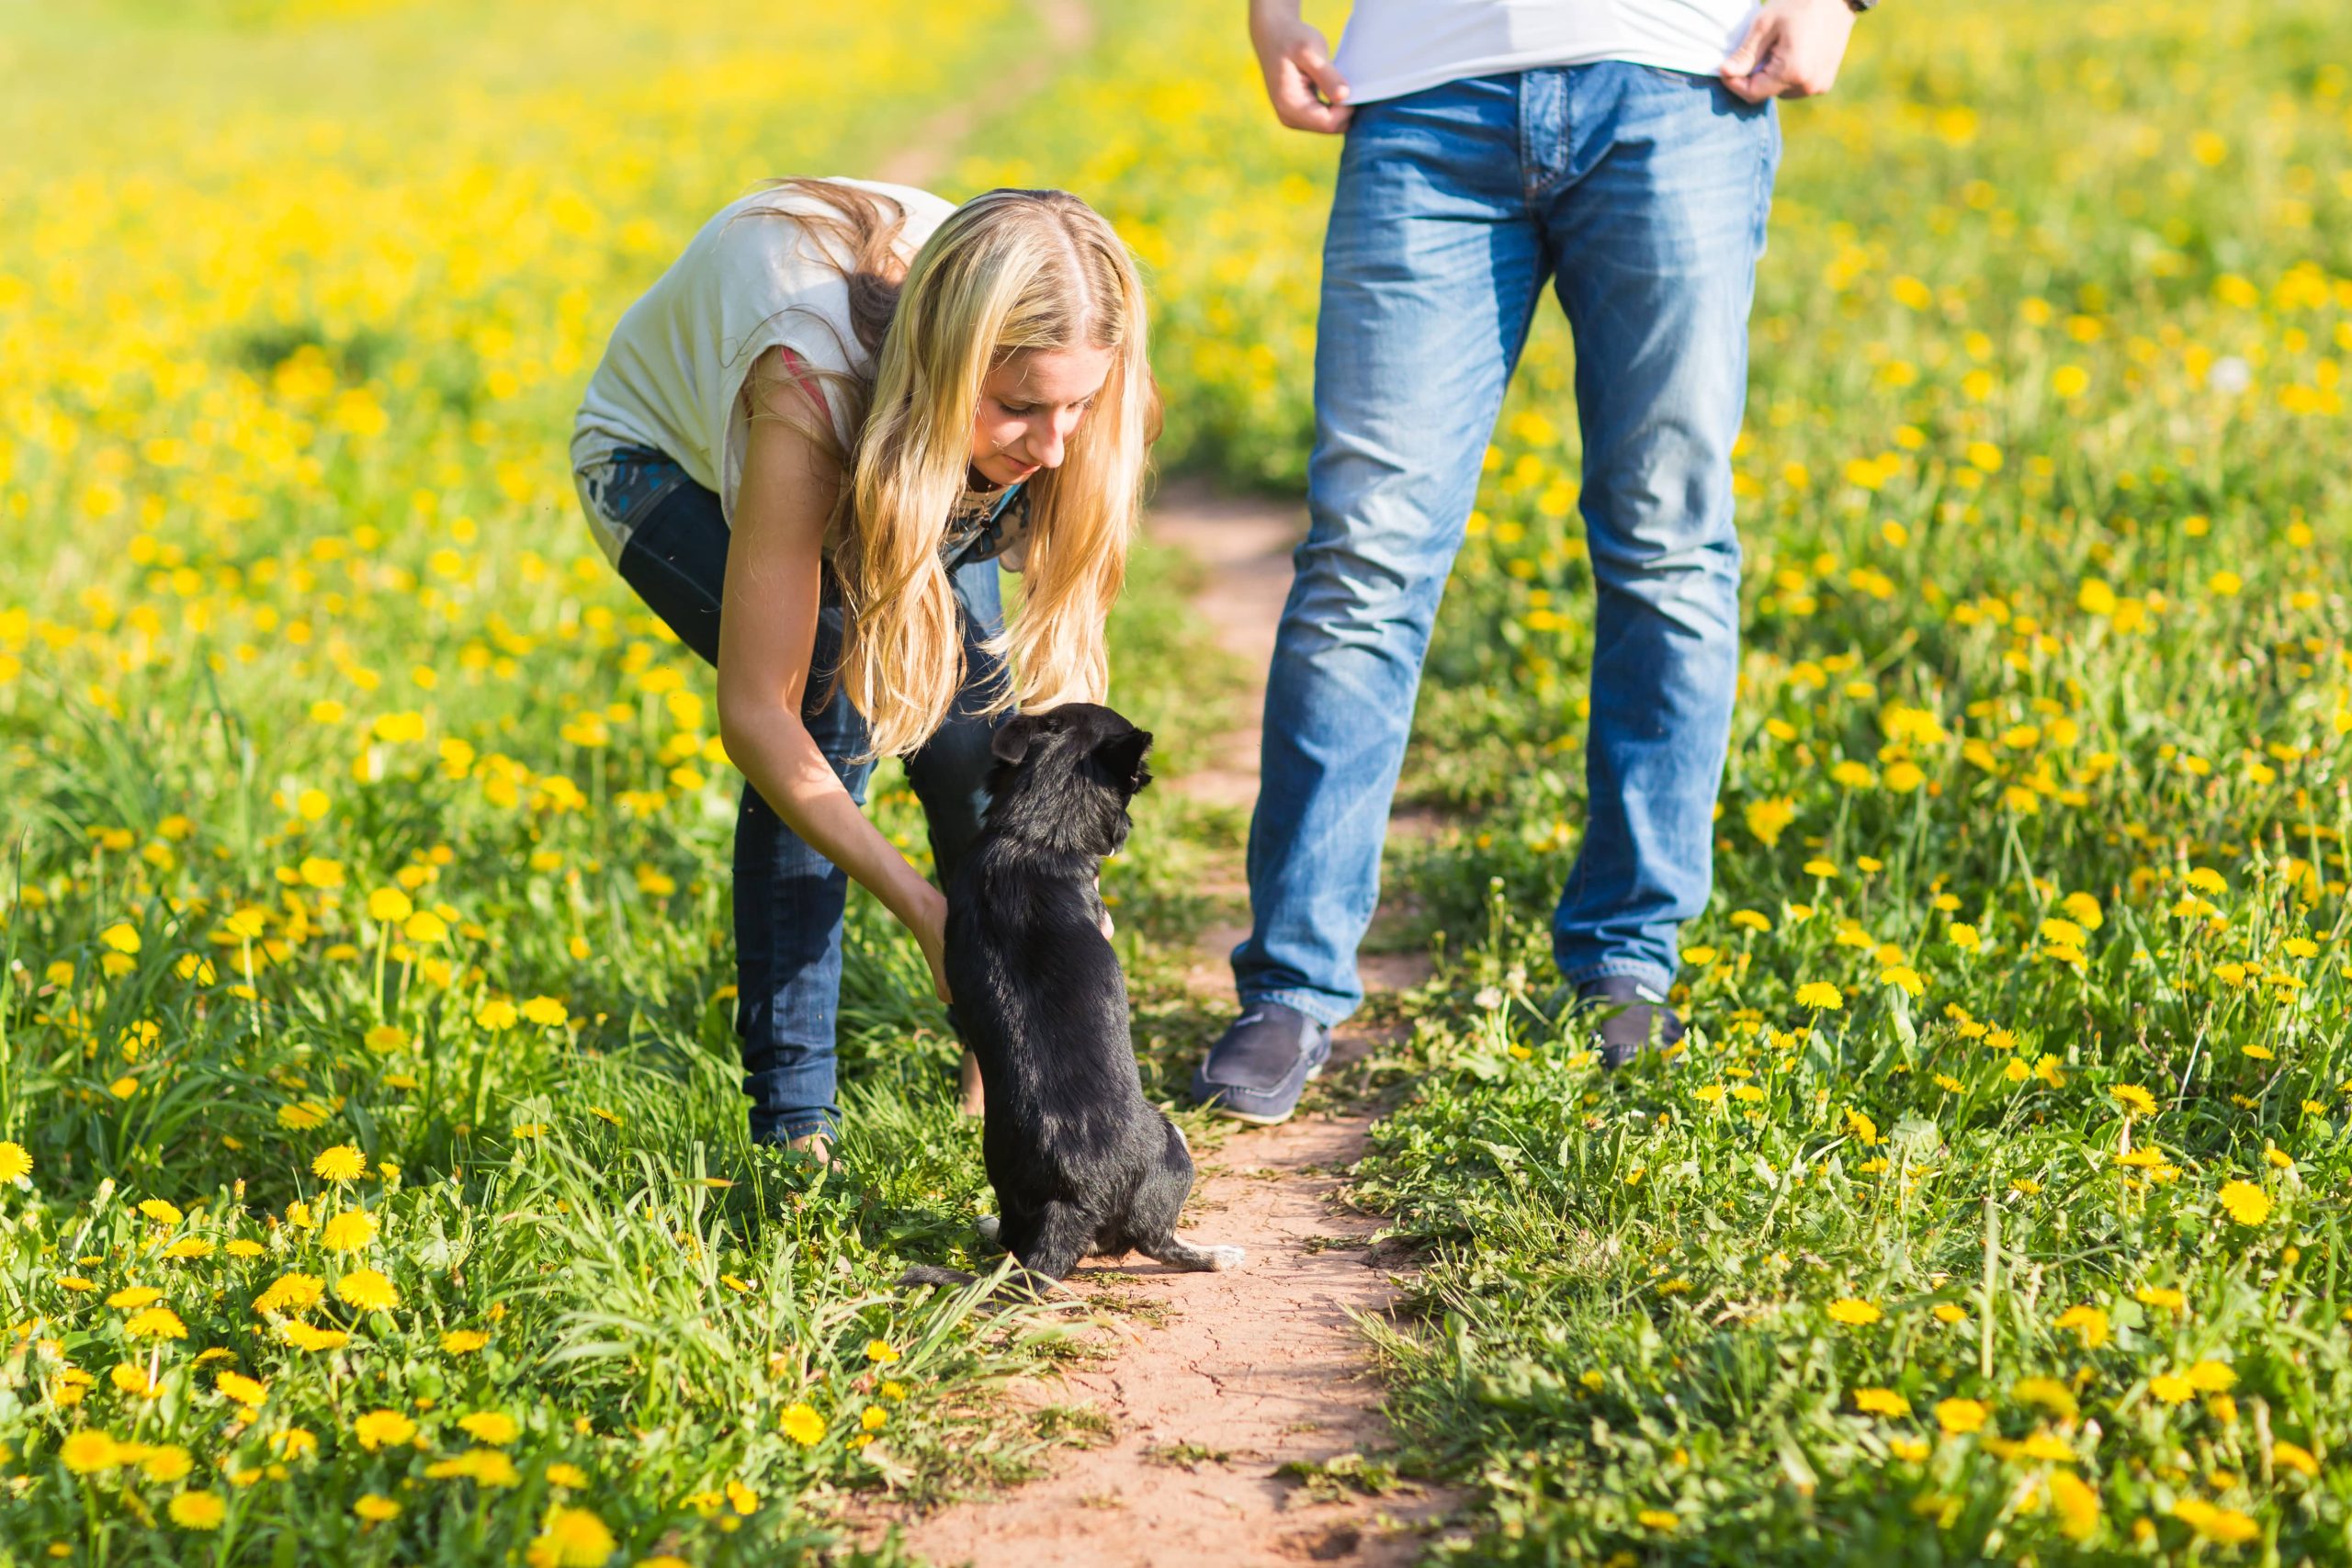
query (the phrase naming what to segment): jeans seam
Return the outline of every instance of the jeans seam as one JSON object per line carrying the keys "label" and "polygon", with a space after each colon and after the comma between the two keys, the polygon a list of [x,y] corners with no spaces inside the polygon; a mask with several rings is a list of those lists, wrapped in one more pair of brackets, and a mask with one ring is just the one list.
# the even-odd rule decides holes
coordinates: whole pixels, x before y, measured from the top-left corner
{"label": "jeans seam", "polygon": [[1580,986],[1604,977],[1624,977],[1651,982],[1662,992],[1673,983],[1672,971],[1636,960],[1607,959],[1596,964],[1580,965],[1564,972],[1564,977],[1571,986]]}
{"label": "jeans seam", "polygon": [[1338,1010],[1332,1008],[1329,998],[1318,993],[1288,988],[1261,992],[1245,992],[1238,998],[1243,1013],[1261,1004],[1272,1003],[1287,1007],[1302,1014],[1327,1030],[1335,1028],[1355,1010],[1352,1005]]}

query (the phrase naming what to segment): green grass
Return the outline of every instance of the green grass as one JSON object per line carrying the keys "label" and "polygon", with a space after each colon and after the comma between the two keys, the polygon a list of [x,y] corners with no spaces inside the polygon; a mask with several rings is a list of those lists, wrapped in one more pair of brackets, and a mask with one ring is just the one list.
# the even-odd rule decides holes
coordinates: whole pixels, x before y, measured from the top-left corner
{"label": "green grass", "polygon": [[[760,174],[857,168],[914,104],[987,78],[1012,56],[1011,9],[883,6],[780,41],[764,19],[641,6],[543,35],[535,10],[391,5],[111,8],[95,48],[11,12],[0,51],[34,83],[0,118],[51,160],[1,170],[0,783],[9,833],[0,1129],[34,1164],[0,1199],[4,1551],[104,1561],[547,1558],[584,1506],[629,1557],[789,1558],[865,1491],[930,1496],[1002,1483],[1084,1424],[1001,1420],[989,1387],[1061,1351],[1027,1321],[889,1292],[900,1258],[962,1259],[982,1177],[948,1092],[955,1052],[911,948],[862,899],[846,939],[843,1165],[824,1178],[745,1146],[726,994],[729,788],[698,667],[639,613],[586,542],[560,457],[570,406],[614,316],[700,217]],[[1385,1006],[1401,1038],[1329,1092],[1385,1108],[1357,1187],[1419,1266],[1375,1344],[1403,1447],[1325,1486],[1430,1475],[1467,1486],[1463,1561],[2340,1562],[2352,1558],[2347,1427],[2346,734],[2352,731],[2342,368],[2352,349],[2352,92],[2342,16],[2311,1],[2053,10],[2000,0],[1958,24],[1891,6],[1868,20],[1836,95],[1795,107],[1758,306],[1741,491],[1747,647],[1710,908],[1683,939],[1690,1049],[1669,1069],[1602,1076],[1552,1011],[1546,915],[1579,839],[1588,596],[1566,333],[1548,321],[1529,349],[1433,648],[1406,788],[1446,826],[1389,867],[1442,960],[1432,983]],[[1107,7],[1094,54],[983,127],[948,186],[1063,182],[1117,219],[1152,271],[1169,465],[1281,488],[1303,476],[1317,245],[1334,146],[1272,128],[1234,17]],[[1215,1021],[1176,982],[1241,824],[1156,792],[1111,874],[1148,1087],[1170,1099]],[[1196,644],[1180,563],[1144,556],[1115,627],[1118,701],[1160,735],[1170,771],[1233,716],[1238,672]],[[253,1303],[289,1272],[323,1282],[304,1349]],[[160,1289],[187,1337],[131,1337],[131,1285]],[[365,1205],[379,1229],[355,1253],[323,1246],[333,1213]],[[97,79],[153,84],[136,121],[98,109]],[[911,847],[921,822],[887,770],[874,809]],[[228,1516],[200,1540],[169,1508],[201,1493]],[[338,1185],[311,1162],[347,1144],[370,1173]],[[479,1411],[517,1424],[496,1446],[456,1425]],[[377,1408],[418,1424],[407,1446],[381,1442]],[[267,1385],[248,1417],[220,1371]]]}

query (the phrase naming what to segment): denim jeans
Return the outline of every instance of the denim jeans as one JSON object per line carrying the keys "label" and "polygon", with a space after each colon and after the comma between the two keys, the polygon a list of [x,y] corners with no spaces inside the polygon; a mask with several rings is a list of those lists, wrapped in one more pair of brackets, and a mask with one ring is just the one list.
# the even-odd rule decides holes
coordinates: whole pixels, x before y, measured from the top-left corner
{"label": "denim jeans", "polygon": [[1736,690],[1739,551],[1733,516],[1731,455],[1745,408],[1747,314],[1781,141],[1773,108],[1747,105],[1713,80],[1615,62],[1467,79],[1355,109],[1340,164],[1324,254],[1307,535],[1279,627],[1264,711],[1261,788],[1248,847],[1254,929],[1232,957],[1243,1002],[1281,1001],[1328,1025],[1362,1001],[1354,954],[1376,906],[1383,838],[1433,619],[1476,491],[1484,451],[1547,279],[1572,325],[1583,457],[1581,504],[1597,589],[1585,835],[1554,918],[1554,953],[1567,980],[1629,975],[1663,990],[1676,970],[1678,925],[1703,909],[1712,884],[1712,821]]}
{"label": "denim jeans", "polygon": [[[734,918],[739,993],[737,1012],[753,1141],[779,1141],[837,1126],[835,1040],[848,876],[797,837],[748,782],[741,792],[734,847]],[[904,760],[908,778],[925,811],[937,877],[944,886],[981,827],[989,799],[985,785],[995,719],[979,715],[1006,675],[1002,661],[981,645],[1001,628],[998,565],[987,559],[956,564],[951,583],[962,614],[967,679],[948,720],[925,746]],[[617,563],[623,578],[692,650],[715,666],[729,532],[717,496],[682,473],[629,533]],[[853,761],[867,745],[865,723],[844,694],[828,689],[843,645],[843,608],[828,569],[802,718],[814,740],[853,797],[862,804],[872,763]]]}

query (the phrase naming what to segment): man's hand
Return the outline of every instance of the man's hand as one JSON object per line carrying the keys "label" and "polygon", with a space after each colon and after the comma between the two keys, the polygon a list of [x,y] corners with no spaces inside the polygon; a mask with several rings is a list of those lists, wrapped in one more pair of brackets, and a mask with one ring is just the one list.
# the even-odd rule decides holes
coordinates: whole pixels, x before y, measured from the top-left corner
{"label": "man's hand", "polygon": [[1834,83],[1857,17],[1845,0],[1769,0],[1742,42],[1718,71],[1729,91],[1754,104],[1778,96],[1799,98],[1826,93]]}
{"label": "man's hand", "polygon": [[1298,0],[1252,0],[1250,28],[1271,102],[1280,123],[1295,130],[1329,134],[1345,130],[1353,111],[1345,104],[1349,86],[1331,63],[1324,34],[1300,18]]}

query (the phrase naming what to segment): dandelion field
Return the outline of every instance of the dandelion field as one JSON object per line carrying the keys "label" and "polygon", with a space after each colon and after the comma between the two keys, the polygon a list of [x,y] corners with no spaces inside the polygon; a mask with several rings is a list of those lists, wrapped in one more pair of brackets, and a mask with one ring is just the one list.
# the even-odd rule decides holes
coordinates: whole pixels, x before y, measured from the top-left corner
{"label": "dandelion field", "polygon": [[[821,1550],[847,1495],[987,1488],[1023,1472],[1052,1433],[990,1409],[989,1382],[1061,1351],[1035,1325],[887,1289],[903,1258],[957,1261],[981,1184],[975,1135],[951,1113],[954,1050],[911,948],[862,899],[847,940],[842,1168],[824,1177],[744,1145],[727,998],[729,780],[701,669],[634,608],[578,521],[561,454],[571,404],[616,314],[707,211],[763,175],[859,170],[926,107],[1000,72],[1024,39],[1020,6],[888,0],[774,33],[722,7],[240,0],[171,8],[110,0],[87,26],[0,12],[1,130],[39,154],[0,167],[0,784],[9,830],[0,998],[0,1557],[88,1562],[787,1560]],[[1461,1559],[1483,1562],[2352,1562],[2352,1290],[2344,1242],[2352,1077],[2345,361],[2352,355],[2352,19],[2323,4],[2036,7],[1997,0],[1961,28],[1892,6],[1865,21],[1838,94],[1787,111],[1789,149],[1758,292],[1743,495],[1748,637],[1710,913],[1684,933],[1684,1059],[1604,1077],[1555,1015],[1544,917],[1577,841],[1586,610],[1567,344],[1554,321],[1531,344],[1434,647],[1406,791],[1447,824],[1389,864],[1438,974],[1377,1010],[1396,1043],[1324,1092],[1384,1109],[1355,1190],[1418,1258],[1402,1319],[1375,1334],[1406,1471],[1470,1486]],[[1235,18],[1210,7],[1100,7],[1093,55],[980,123],[942,186],[1062,183],[1104,208],[1151,268],[1170,467],[1279,489],[1304,473],[1317,246],[1334,148],[1272,127]],[[1211,1020],[1170,998],[1163,973],[1204,912],[1188,869],[1238,822],[1147,796],[1135,854],[1112,871],[1155,1092],[1172,1095]],[[1180,569],[1146,557],[1118,621],[1115,699],[1160,733],[1173,768],[1231,705],[1179,607]],[[911,802],[877,780],[877,814],[919,845]]]}

